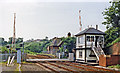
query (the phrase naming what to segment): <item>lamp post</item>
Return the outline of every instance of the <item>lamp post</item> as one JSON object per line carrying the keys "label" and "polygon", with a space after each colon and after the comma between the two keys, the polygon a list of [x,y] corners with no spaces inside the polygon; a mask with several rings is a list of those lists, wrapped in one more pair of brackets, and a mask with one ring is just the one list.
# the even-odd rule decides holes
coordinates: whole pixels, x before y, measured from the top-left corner
{"label": "lamp post", "polygon": [[24,43],[23,41],[20,45],[21,48],[22,46],[23,50],[23,54],[24,54]]}
{"label": "lamp post", "polygon": [[25,58],[24,57],[24,43],[23,41],[20,45],[21,48],[22,46],[23,50],[22,54],[23,62]]}
{"label": "lamp post", "polygon": [[9,49],[9,56],[10,54],[10,45],[7,45],[6,48]]}
{"label": "lamp post", "polygon": [[20,65],[21,61],[21,48],[16,48],[17,52],[17,63],[19,63]]}

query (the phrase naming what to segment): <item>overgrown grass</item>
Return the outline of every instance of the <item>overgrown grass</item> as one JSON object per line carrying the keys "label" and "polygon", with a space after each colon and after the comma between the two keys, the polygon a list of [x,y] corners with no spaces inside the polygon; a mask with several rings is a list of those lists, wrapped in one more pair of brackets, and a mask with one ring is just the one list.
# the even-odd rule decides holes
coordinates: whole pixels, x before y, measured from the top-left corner
{"label": "overgrown grass", "polygon": [[118,42],[120,42],[120,37],[118,38],[112,42],[113,43],[108,44],[108,48],[109,47]]}
{"label": "overgrown grass", "polygon": [[7,61],[3,62],[4,61],[0,62],[0,64],[7,64]]}
{"label": "overgrown grass", "polygon": [[36,52],[32,52],[29,50],[25,50],[25,53],[32,55],[36,55],[37,53]]}
{"label": "overgrown grass", "polygon": [[56,58],[56,56],[51,54],[49,54],[39,53],[38,54],[43,55],[52,56],[50,57]]}
{"label": "overgrown grass", "polygon": [[116,44],[114,43],[120,42],[120,37],[118,38],[111,43],[111,45]]}
{"label": "overgrown grass", "polygon": [[25,52],[30,55],[37,55],[37,54],[50,56],[54,58],[57,56],[50,54],[38,53],[29,51],[31,50],[26,50]]}
{"label": "overgrown grass", "polygon": [[116,68],[120,69],[120,65],[118,63],[117,65],[107,66],[110,68]]}

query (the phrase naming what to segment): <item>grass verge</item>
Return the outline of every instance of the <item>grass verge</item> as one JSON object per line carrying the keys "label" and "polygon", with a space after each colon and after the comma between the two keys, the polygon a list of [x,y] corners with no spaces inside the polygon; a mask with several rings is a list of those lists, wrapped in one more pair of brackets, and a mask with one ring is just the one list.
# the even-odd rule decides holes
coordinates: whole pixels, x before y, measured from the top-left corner
{"label": "grass verge", "polygon": [[108,66],[108,68],[115,68],[120,69],[120,65],[118,64],[116,65]]}

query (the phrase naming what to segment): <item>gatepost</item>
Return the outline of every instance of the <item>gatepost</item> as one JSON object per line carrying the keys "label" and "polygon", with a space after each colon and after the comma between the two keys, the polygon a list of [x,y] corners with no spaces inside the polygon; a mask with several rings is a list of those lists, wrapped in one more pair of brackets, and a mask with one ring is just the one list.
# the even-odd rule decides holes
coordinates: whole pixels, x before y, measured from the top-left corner
{"label": "gatepost", "polygon": [[20,42],[20,47],[21,47],[23,51],[22,54],[22,61],[26,61],[26,54],[24,52],[24,42],[22,42],[21,44]]}
{"label": "gatepost", "polygon": [[69,59],[68,57],[69,61],[74,61],[74,53],[69,53]]}
{"label": "gatepost", "polygon": [[9,57],[10,55],[10,45],[7,45],[6,48],[9,49]]}
{"label": "gatepost", "polygon": [[17,52],[17,63],[21,64],[21,48],[16,48]]}
{"label": "gatepost", "polygon": [[[7,45],[6,48],[9,49],[9,55],[7,65],[8,66],[10,62],[10,56],[11,58],[10,53],[10,45]],[[6,56],[7,56],[7,55],[6,54]]]}

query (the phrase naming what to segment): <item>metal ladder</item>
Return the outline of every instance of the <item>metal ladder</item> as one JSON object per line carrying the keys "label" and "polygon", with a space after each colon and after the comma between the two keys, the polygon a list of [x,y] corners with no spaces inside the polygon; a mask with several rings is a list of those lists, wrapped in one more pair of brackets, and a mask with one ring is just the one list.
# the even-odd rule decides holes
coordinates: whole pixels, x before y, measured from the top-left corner
{"label": "metal ladder", "polygon": [[98,42],[97,46],[99,47],[94,47],[92,43],[92,49],[94,52],[99,62],[99,56],[101,55],[105,55],[105,54],[100,45],[99,44]]}

